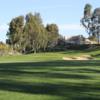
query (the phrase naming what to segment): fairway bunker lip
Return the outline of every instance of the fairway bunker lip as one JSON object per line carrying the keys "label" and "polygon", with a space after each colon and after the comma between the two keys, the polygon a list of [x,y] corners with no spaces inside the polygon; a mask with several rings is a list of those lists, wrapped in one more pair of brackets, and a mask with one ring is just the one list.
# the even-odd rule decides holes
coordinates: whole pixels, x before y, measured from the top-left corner
{"label": "fairway bunker lip", "polygon": [[80,55],[82,56],[72,57],[64,57],[61,59],[66,60],[93,60],[93,56],[92,58],[91,55]]}

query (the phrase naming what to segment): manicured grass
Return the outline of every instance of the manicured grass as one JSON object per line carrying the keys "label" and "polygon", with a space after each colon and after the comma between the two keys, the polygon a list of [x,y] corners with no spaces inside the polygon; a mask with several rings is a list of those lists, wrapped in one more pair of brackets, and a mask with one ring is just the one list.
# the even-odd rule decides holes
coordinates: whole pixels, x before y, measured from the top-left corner
{"label": "manicured grass", "polygon": [[69,50],[70,51],[61,52],[47,53],[40,53],[34,54],[22,55],[10,56],[6,56],[0,57],[0,63],[11,62],[31,62],[46,61],[61,60],[62,60],[63,57],[74,57],[84,55],[90,55],[94,57],[94,59],[99,60],[100,58],[100,50],[88,51],[83,51]]}
{"label": "manicured grass", "polygon": [[92,52],[87,52],[77,51],[79,52],[71,51],[65,51],[67,52],[49,53],[43,53],[27,55],[11,56],[0,57],[0,100],[100,100],[100,61],[98,60],[80,61],[64,61],[63,62],[62,57],[67,56],[76,56],[86,54],[90,54],[94,56],[95,56],[95,59],[99,59],[99,56],[98,58],[94,55],[99,55],[99,51]]}
{"label": "manicured grass", "polygon": [[59,53],[42,53],[32,54],[22,55],[10,56],[6,56],[0,57],[0,61],[3,62],[31,62],[44,61],[58,60],[63,59],[61,58],[65,55],[61,52]]}

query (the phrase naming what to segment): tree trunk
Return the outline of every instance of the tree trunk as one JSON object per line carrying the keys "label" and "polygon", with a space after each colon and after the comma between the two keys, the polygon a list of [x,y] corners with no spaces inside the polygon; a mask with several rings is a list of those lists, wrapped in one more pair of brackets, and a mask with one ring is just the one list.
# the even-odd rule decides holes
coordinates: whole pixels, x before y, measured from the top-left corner
{"label": "tree trunk", "polygon": [[98,44],[100,44],[100,37],[99,32],[97,37],[98,39]]}

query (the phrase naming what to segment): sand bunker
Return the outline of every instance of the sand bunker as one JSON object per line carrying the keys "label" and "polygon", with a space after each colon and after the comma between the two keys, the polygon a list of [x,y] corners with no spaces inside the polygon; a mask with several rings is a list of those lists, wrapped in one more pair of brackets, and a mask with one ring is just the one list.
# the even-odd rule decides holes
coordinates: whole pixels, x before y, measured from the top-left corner
{"label": "sand bunker", "polygon": [[63,60],[89,60],[94,59],[89,55],[80,55],[82,56],[70,57],[63,57]]}

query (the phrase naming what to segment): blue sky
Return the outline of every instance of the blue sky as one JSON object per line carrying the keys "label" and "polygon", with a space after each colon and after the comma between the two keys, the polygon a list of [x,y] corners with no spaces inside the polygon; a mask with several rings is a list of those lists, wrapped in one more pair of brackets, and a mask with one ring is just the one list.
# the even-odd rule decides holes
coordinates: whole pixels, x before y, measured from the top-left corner
{"label": "blue sky", "polygon": [[84,6],[86,3],[90,3],[93,7],[93,9],[97,7],[100,7],[100,1],[98,0],[2,0],[0,3],[0,41],[5,41],[6,37],[6,34],[8,29],[8,25],[12,18],[13,18],[20,15],[24,15],[30,12],[32,12],[34,15],[34,12],[38,12],[40,13],[42,18],[45,25],[48,23],[55,23],[59,26],[60,34],[62,34],[64,36],[69,37],[73,35],[84,34],[82,35],[87,36],[86,32],[84,30],[80,24],[80,20],[82,16],[83,12]]}

